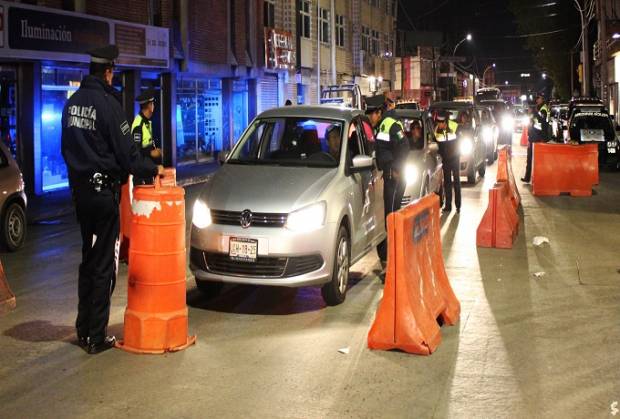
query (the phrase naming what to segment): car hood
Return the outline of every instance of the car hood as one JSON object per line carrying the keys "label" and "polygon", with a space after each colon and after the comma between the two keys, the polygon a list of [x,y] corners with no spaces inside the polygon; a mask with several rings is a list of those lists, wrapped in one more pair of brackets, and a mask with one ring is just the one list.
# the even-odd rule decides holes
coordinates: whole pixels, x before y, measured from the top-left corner
{"label": "car hood", "polygon": [[320,168],[269,166],[250,166],[230,164],[225,164],[207,183],[201,195],[209,207],[217,210],[240,211],[248,209],[254,212],[287,213],[313,203],[319,199],[321,194],[337,174],[337,168]]}

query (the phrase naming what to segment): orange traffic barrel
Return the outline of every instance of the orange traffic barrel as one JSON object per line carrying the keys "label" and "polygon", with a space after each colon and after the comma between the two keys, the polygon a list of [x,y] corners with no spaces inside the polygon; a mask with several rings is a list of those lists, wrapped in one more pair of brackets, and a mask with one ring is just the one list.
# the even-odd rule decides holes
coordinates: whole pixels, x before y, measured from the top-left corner
{"label": "orange traffic barrel", "polygon": [[186,303],[186,275],[185,210],[184,189],[176,186],[162,186],[157,178],[154,185],[135,187],[133,195],[131,237],[129,252],[128,281],[128,298],[124,321],[124,336],[118,347],[129,352],[154,354],[182,350],[195,343],[196,336],[188,336],[188,311]]}
{"label": "orange traffic barrel", "polygon": [[8,284],[2,263],[0,261],[0,314],[4,314],[12,310],[16,307],[16,300],[15,296],[11,291]]}

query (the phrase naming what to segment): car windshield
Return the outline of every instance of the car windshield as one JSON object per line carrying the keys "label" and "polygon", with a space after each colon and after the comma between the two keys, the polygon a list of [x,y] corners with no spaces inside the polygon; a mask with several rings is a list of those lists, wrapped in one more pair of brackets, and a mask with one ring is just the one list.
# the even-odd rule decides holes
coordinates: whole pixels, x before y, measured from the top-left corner
{"label": "car windshield", "polygon": [[279,165],[307,167],[337,167],[340,159],[344,121],[307,118],[283,117],[256,120],[248,129],[243,137],[233,151],[226,163],[239,164],[254,164]]}
{"label": "car windshield", "polygon": [[409,143],[411,150],[420,150],[424,148],[424,137],[425,139],[424,125],[422,120],[418,118],[408,118],[406,117],[402,119],[403,125],[405,129],[405,133]]}
{"label": "car windshield", "polygon": [[587,114],[578,114],[573,117],[570,127],[570,135],[572,139],[581,140],[582,130],[602,130],[606,138],[614,138],[614,128],[609,117],[603,114]]}

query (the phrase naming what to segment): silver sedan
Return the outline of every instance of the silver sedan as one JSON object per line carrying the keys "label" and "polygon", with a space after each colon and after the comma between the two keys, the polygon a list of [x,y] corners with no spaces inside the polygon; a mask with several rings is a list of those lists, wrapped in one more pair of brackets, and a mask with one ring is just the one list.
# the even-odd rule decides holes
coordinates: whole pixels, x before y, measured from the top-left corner
{"label": "silver sedan", "polygon": [[367,136],[368,128],[361,111],[328,106],[300,106],[274,109],[261,114],[251,123],[229,155],[224,159],[222,168],[208,181],[194,207],[191,235],[190,265],[200,290],[212,294],[219,291],[223,283],[230,283],[293,287],[321,286],[324,299],[329,306],[342,303],[346,295],[350,266],[369,252],[385,238],[382,179],[373,159],[372,144]]}

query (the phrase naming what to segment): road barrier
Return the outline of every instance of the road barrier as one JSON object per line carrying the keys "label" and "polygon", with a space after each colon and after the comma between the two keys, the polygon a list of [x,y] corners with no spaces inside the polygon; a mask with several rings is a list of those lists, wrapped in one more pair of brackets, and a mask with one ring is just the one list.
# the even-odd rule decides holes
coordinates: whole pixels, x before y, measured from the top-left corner
{"label": "road barrier", "polygon": [[[130,175],[126,184],[122,185],[121,191],[120,212],[120,240],[121,242],[119,254],[119,259],[122,261],[128,261],[130,237],[132,220],[132,209],[133,191],[134,187],[133,182],[133,176]],[[172,186],[176,186],[176,168],[166,168],[164,171],[164,175],[161,181],[161,186],[167,187]]]}
{"label": "road barrier", "polygon": [[16,299],[14,294],[12,293],[7,281],[5,272],[2,264],[0,261],[0,315],[4,314],[12,310],[16,307]]}
{"label": "road barrier", "polygon": [[184,189],[176,186],[162,186],[158,177],[154,185],[135,187],[133,195],[131,237],[129,256],[128,299],[124,321],[124,340],[116,345],[126,351],[137,353],[161,353],[182,350],[195,343],[195,336],[188,336],[188,310],[186,304],[186,273],[185,212]]}
{"label": "road barrier", "polygon": [[375,320],[368,334],[368,345],[370,349],[386,350],[399,349],[409,353],[428,355],[435,351],[442,340],[438,320],[445,324],[452,325],[458,321],[460,313],[460,304],[454,294],[445,270],[441,246],[439,197],[432,194],[390,215],[387,220],[388,242],[388,256],[385,289]]}
{"label": "road barrier", "polygon": [[519,217],[516,208],[513,204],[511,190],[508,182],[495,183],[495,186],[489,190],[489,204],[477,229],[476,242],[478,247],[511,249],[518,233]]}
{"label": "road barrier", "polygon": [[496,182],[507,182],[510,190],[510,197],[514,208],[517,209],[521,202],[521,198],[515,179],[512,168],[512,154],[510,146],[504,146],[499,149],[498,166],[496,178]]}
{"label": "road barrier", "polygon": [[576,145],[535,143],[533,151],[532,192],[536,196],[556,196],[566,192],[572,196],[591,196],[593,186],[599,183],[598,144]]}
{"label": "road barrier", "polygon": [[520,145],[527,148],[529,140],[528,139],[528,127],[526,126],[525,125],[522,129],[522,133],[520,141]]}

